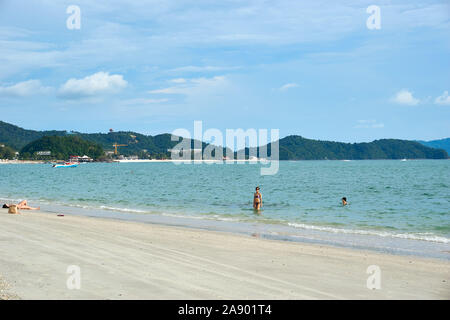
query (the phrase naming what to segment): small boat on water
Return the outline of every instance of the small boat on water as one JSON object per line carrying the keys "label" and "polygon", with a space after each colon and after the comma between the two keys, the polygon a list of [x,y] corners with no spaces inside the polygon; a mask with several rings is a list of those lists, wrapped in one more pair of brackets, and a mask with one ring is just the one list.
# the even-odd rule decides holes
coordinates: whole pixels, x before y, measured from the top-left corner
{"label": "small boat on water", "polygon": [[66,162],[62,164],[53,164],[53,165],[54,168],[67,167],[65,168],[70,167],[77,167],[78,165],[78,163],[70,162]]}

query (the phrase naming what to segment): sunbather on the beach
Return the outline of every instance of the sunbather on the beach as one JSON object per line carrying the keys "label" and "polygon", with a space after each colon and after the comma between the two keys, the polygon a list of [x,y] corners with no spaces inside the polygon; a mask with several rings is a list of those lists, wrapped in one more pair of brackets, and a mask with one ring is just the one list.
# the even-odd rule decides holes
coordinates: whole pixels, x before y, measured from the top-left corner
{"label": "sunbather on the beach", "polygon": [[[40,210],[40,207],[32,207],[28,206],[27,200],[23,200],[17,204],[17,208],[19,209],[28,210]],[[10,204],[5,204],[4,203],[3,208],[8,208],[12,205]]]}

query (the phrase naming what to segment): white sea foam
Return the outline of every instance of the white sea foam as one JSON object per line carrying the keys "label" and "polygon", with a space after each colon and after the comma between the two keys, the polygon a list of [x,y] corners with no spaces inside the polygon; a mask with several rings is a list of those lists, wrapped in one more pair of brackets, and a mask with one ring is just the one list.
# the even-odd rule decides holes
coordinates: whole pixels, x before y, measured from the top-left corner
{"label": "white sea foam", "polygon": [[147,213],[151,213],[148,211],[135,209],[125,208],[106,206],[102,205],[98,206],[92,205],[85,205],[69,203],[55,202],[49,202],[40,200],[41,205],[43,203],[50,205],[56,205],[58,206],[78,208],[92,210],[104,210],[120,212],[127,213],[141,213],[139,214]]}
{"label": "white sea foam", "polygon": [[417,233],[413,234],[405,233],[392,233],[384,231],[376,231],[366,230],[350,229],[338,228],[319,226],[310,225],[298,223],[288,223],[288,225],[297,228],[312,230],[322,231],[335,233],[352,234],[369,235],[385,237],[399,238],[406,239],[427,241],[443,243],[450,243],[450,239],[445,237],[437,236],[433,234],[429,233]]}
{"label": "white sea foam", "polygon": [[160,215],[178,218],[184,218],[200,220],[206,220],[225,221],[237,222],[241,221],[239,219],[222,217],[218,215],[206,216],[199,216],[187,215],[183,215],[167,213],[163,213]]}
{"label": "white sea foam", "polygon": [[107,206],[103,206],[103,205],[99,207],[100,209],[107,210],[123,212],[128,213],[149,213],[149,211],[135,209],[123,208],[113,207]]}

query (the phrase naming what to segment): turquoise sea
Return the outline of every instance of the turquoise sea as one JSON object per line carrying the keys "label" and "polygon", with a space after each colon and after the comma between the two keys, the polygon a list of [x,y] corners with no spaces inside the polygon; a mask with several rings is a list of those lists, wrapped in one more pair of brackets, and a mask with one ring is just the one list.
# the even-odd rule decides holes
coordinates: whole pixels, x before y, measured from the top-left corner
{"label": "turquoise sea", "polygon": [[[76,168],[52,168],[50,164],[0,164],[0,200],[7,203],[27,198],[32,206],[41,206],[45,211],[88,215],[194,227],[247,234],[259,237],[292,241],[302,241],[377,250],[401,254],[411,254],[450,259],[450,160],[414,160],[408,161],[390,160],[359,161],[281,161],[278,174],[271,176],[260,176],[260,164],[187,164],[161,163],[101,163],[81,164]],[[263,197],[263,211],[258,215],[252,210],[252,199],[255,186],[260,186]],[[350,204],[344,208],[339,201],[344,195]]]}

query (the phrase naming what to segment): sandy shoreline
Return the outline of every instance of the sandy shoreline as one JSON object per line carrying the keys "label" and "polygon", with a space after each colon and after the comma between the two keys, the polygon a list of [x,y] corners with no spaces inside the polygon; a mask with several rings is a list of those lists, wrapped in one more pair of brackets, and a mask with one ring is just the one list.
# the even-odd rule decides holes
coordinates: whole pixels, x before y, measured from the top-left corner
{"label": "sandy shoreline", "polygon": [[[0,209],[0,274],[9,287],[0,290],[8,298],[35,299],[450,299],[450,261],[391,255],[319,245],[270,240],[225,233],[177,227],[170,227],[143,223],[67,215],[63,217],[41,212],[24,212],[20,215],[11,215]],[[369,265],[378,265],[381,271],[381,290],[367,289],[366,281],[369,276],[366,272]],[[68,290],[66,283],[68,278],[67,268],[72,265],[80,266],[81,289]]]}

